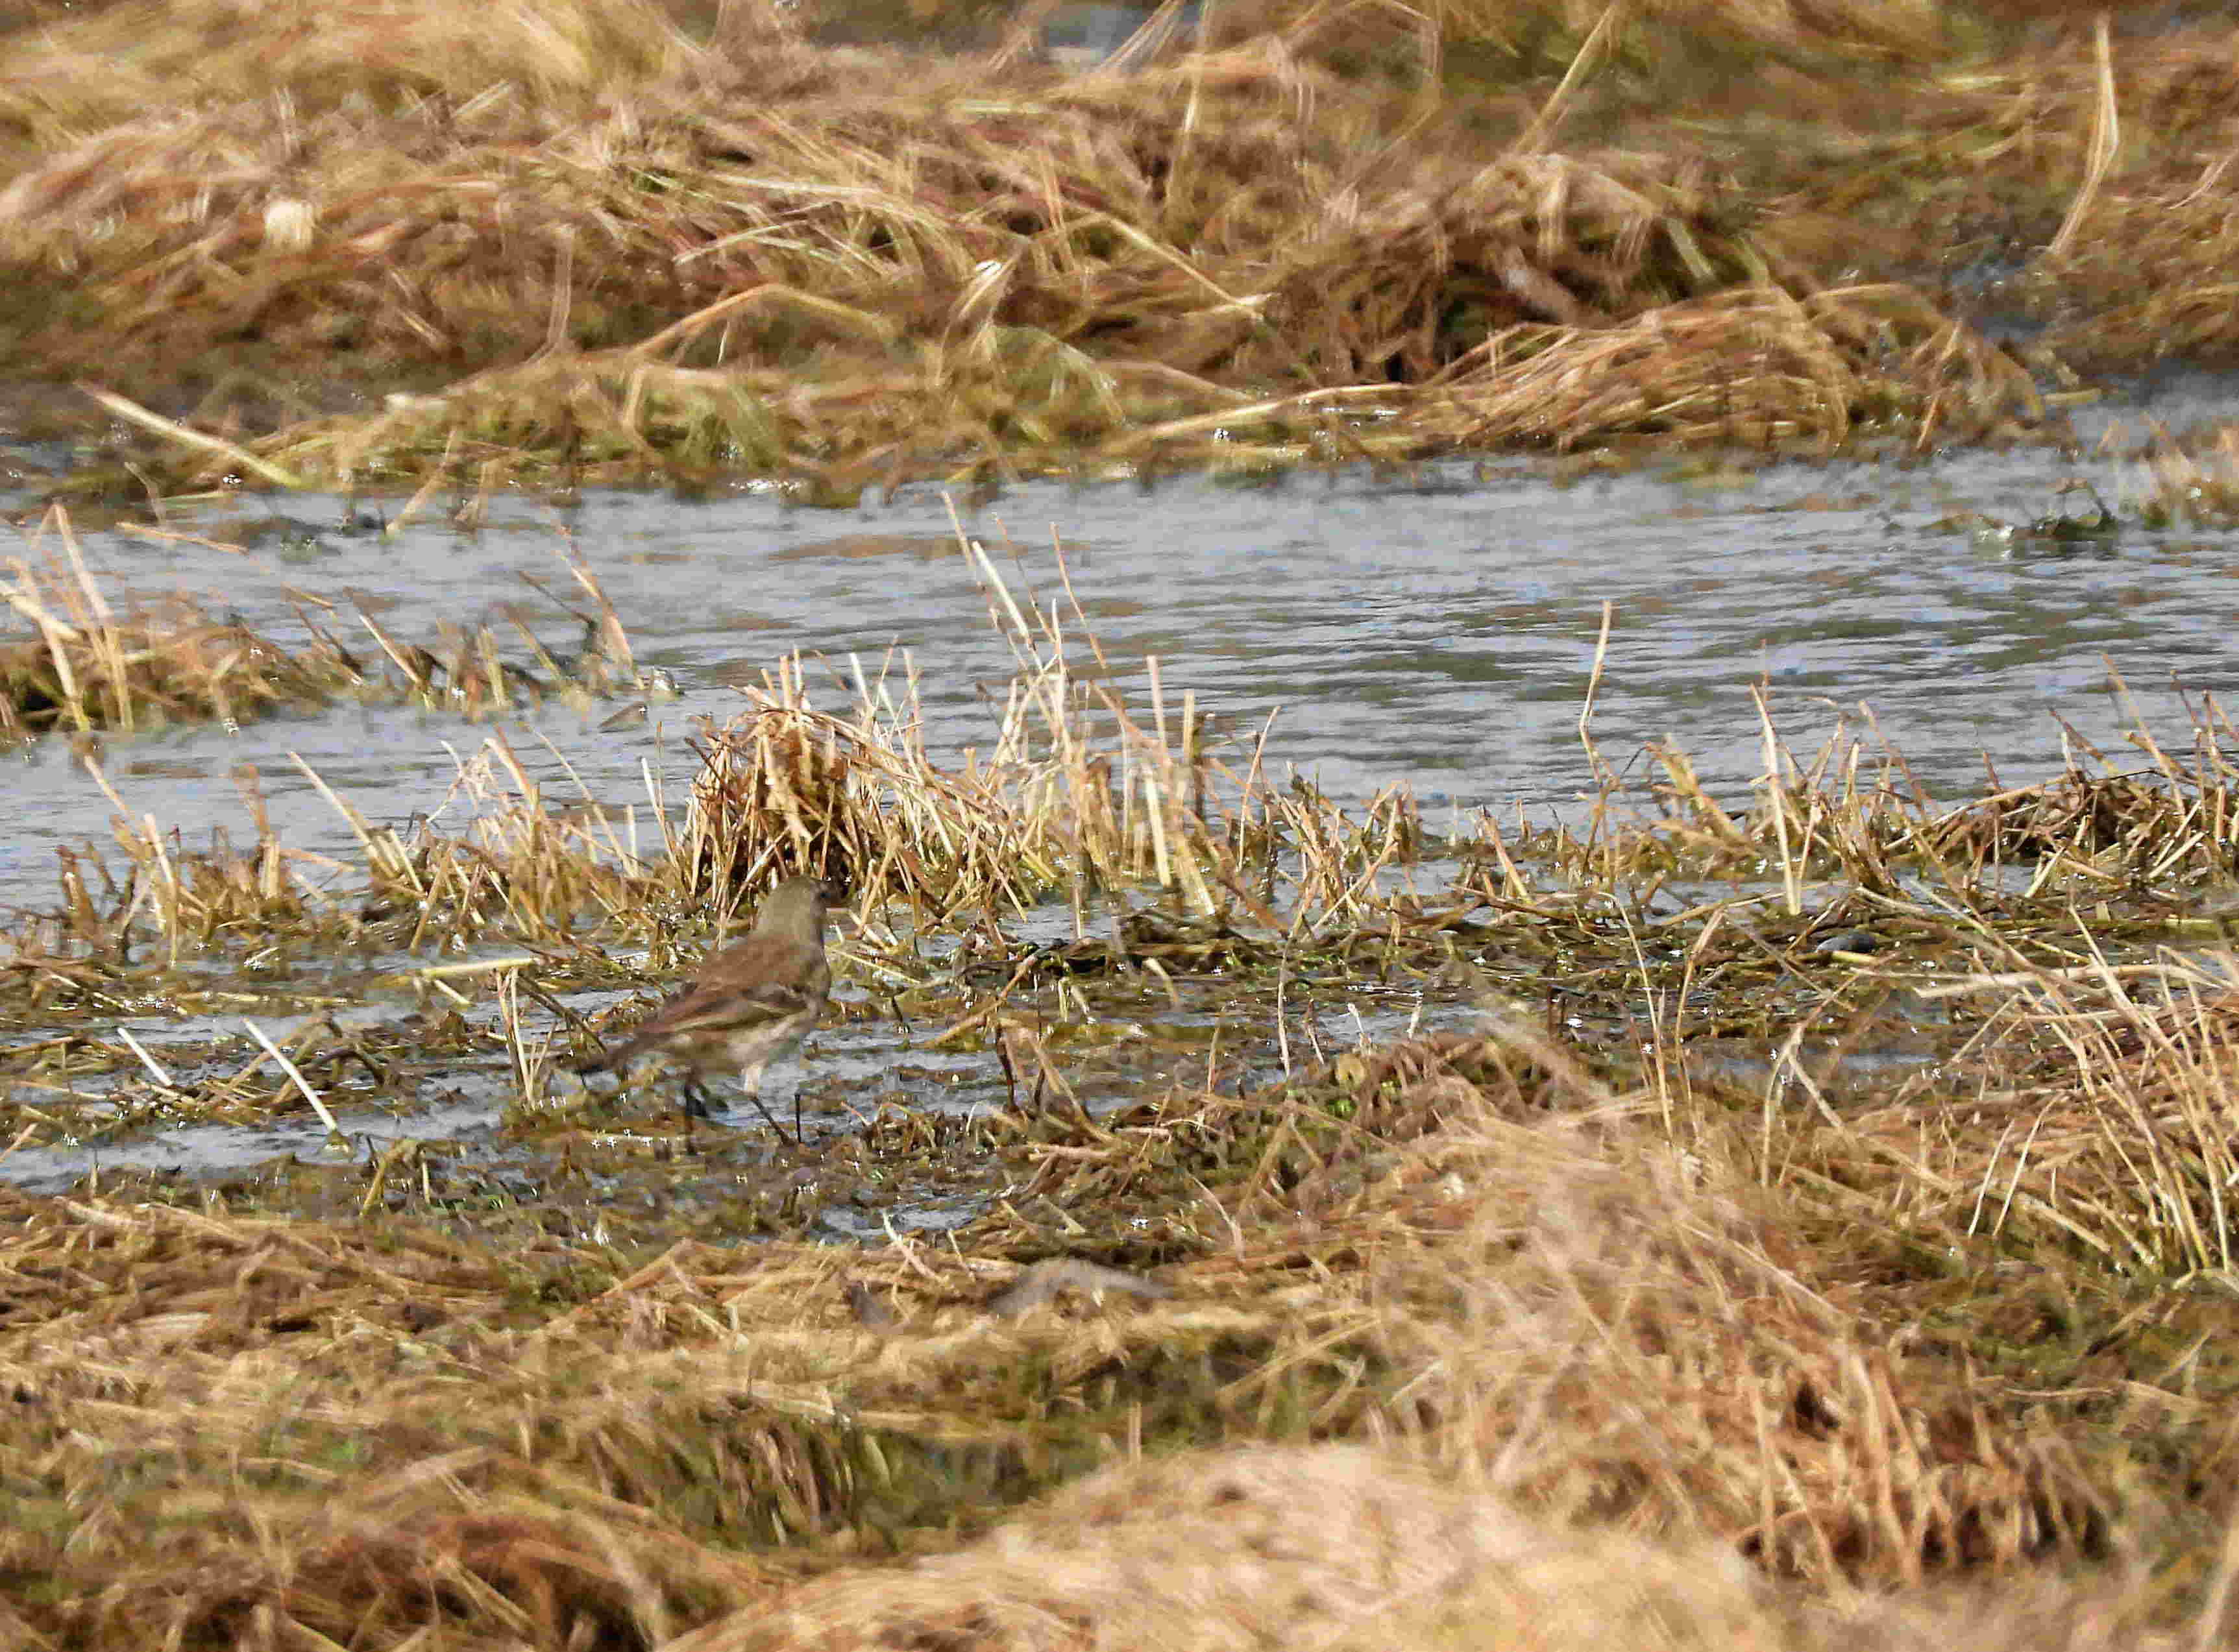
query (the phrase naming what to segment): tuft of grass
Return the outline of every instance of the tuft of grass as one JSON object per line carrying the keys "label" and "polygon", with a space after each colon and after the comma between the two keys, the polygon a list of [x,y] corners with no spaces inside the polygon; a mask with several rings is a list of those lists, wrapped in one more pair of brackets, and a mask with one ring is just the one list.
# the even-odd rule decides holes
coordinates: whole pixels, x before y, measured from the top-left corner
{"label": "tuft of grass", "polygon": [[[864,1625],[947,1634],[967,1602],[989,1645],[1012,1620],[1135,1622],[1225,1587],[1206,1644],[1310,1602],[1331,1635],[1427,1648],[1511,1609],[1551,1622],[1532,1554],[1638,1574],[1646,1612],[1783,1648],[1974,1635],[1993,1645],[2195,1643],[2220,1619],[2234,1175],[2228,1128],[2239,988],[2216,905],[2236,865],[2228,727],[2207,707],[2180,743],[2135,728],[2136,767],[2076,741],[2069,773],[1956,805],[1929,797],[1895,753],[1848,733],[1797,753],[1761,710],[1764,766],[1751,796],[1713,797],[1681,751],[1659,749],[1634,791],[1580,730],[1605,793],[1576,824],[1524,832],[1484,819],[1435,836],[1399,787],[1352,808],[1268,776],[1259,741],[1223,743],[1188,691],[1107,658],[1062,591],[1025,591],[959,536],[1016,663],[967,754],[927,747],[909,669],[785,664],[701,741],[689,797],[561,807],[495,739],[462,775],[467,831],[359,829],[356,863],[320,866],[270,839],[195,853],[122,807],[121,857],[66,856],[56,910],[23,921],[0,980],[11,1028],[0,1155],[67,1136],[410,1097],[415,1072],[508,1061],[522,1098],[495,1168],[413,1140],[327,1172],[307,1198],[342,1219],[244,1216],[216,1188],[0,1198],[1,1464],[20,1465],[0,1543],[8,1630],[30,1645],[222,1644],[256,1631],[381,1645],[842,1645]],[[623,978],[603,949],[642,945],[662,973],[762,882],[805,866],[853,873],[860,919],[834,947],[850,1016],[1001,1071],[1003,1098],[966,1117],[885,1105],[786,1151],[568,1122],[537,1092],[560,1048],[589,1031],[554,994]],[[267,1059],[173,1045],[163,1068],[115,1022],[248,1008],[229,962],[245,947],[440,955],[375,982],[426,994],[420,1018],[347,1031],[282,980],[269,994],[310,1012]],[[929,1184],[980,1201],[963,1226],[854,1251],[798,1244],[825,1197],[878,1203]],[[1399,1509],[1435,1512],[1445,1565],[1398,1618],[1359,1583]],[[1054,891],[1075,909],[1070,942],[1017,942],[1001,920]],[[1340,1005],[1416,1004],[1428,1029],[1332,1038]],[[1140,1576],[1144,1553],[1197,1556],[1202,1570]],[[1139,1052],[1159,1034],[1184,1054],[1153,1070]]]}
{"label": "tuft of grass", "polygon": [[[2041,412],[2020,370],[1923,290],[1826,279],[1764,238],[1765,199],[1698,160],[1549,144],[1573,92],[1558,90],[1520,130],[1481,130],[1478,107],[1436,90],[1441,30],[1474,39],[1495,23],[1467,13],[1272,7],[1241,36],[1134,70],[1060,78],[1000,50],[951,59],[814,49],[782,29],[748,49],[690,45],[633,0],[542,0],[466,50],[453,13],[396,0],[257,55],[253,87],[219,70],[169,124],[27,122],[33,152],[0,203],[17,348],[48,375],[101,380],[181,410],[184,361],[380,382],[381,408],[296,415],[245,441],[202,430],[233,419],[223,386],[133,464],[171,488],[239,469],[322,485],[658,478],[689,486],[748,470],[834,503],[905,479],[1206,465],[1228,470],[1628,440],[1832,447],[1870,435],[1925,443],[2010,432]],[[74,83],[136,10],[17,45],[28,85]],[[1391,74],[1345,51],[1347,30],[1375,23],[1412,70]],[[1695,8],[1682,24],[1763,30],[1731,8]],[[159,73],[178,34],[155,28],[144,50]],[[84,487],[123,485],[116,468],[82,474]],[[182,5],[178,31],[217,25]],[[1912,23],[1853,36],[1895,41]]]}
{"label": "tuft of grass", "polygon": [[183,720],[239,724],[264,715],[309,713],[341,700],[406,700],[481,719],[551,697],[591,698],[628,689],[659,693],[661,684],[637,673],[622,629],[594,580],[575,566],[594,608],[582,616],[585,646],[561,663],[516,616],[513,623],[539,670],[508,664],[500,657],[501,640],[493,627],[447,627],[437,649],[397,639],[361,609],[358,618],[395,674],[346,647],[321,618],[299,609],[309,641],[291,650],[232,620],[219,620],[182,597],[164,610],[119,615],[86,566],[66,510],[56,506],[28,537],[38,561],[9,559],[12,584],[0,587],[0,598],[33,635],[0,642],[0,733],[26,739],[54,733],[143,733]]}

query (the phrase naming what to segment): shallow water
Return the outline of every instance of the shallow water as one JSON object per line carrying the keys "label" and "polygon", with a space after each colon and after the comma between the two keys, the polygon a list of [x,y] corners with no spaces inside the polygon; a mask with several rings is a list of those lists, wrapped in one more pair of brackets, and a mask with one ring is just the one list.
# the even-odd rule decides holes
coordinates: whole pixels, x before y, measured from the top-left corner
{"label": "shallow water", "polygon": [[[2061,484],[2080,476],[2112,501],[2138,481],[2123,464],[2030,451],[1920,462],[1560,474],[1539,461],[1432,468],[1400,480],[1352,471],[1246,488],[1201,479],[1134,486],[1025,485],[963,516],[1021,600],[1061,594],[1053,535],[1119,684],[1141,705],[1154,655],[1173,709],[1185,687],[1242,743],[1274,715],[1268,756],[1356,800],[1396,781],[1413,787],[1432,826],[1481,806],[1543,819],[1580,812],[1593,780],[1577,729],[1606,602],[1613,617],[1592,729],[1606,760],[1638,775],[1642,744],[1667,739],[1688,751],[1715,793],[1742,806],[1764,761],[1751,687],[1762,679],[1780,733],[1801,755],[1864,707],[1925,787],[1946,801],[2056,772],[2067,737],[2120,751],[2130,713],[2106,690],[2111,665],[2162,739],[2186,741],[2185,697],[2232,687],[2233,534],[2126,529],[2114,543],[2082,549],[2011,543],[1972,531],[1977,517],[2018,524],[2056,512]],[[574,645],[574,627],[519,576],[566,590],[562,528],[607,588],[643,665],[673,672],[683,693],[638,725],[601,732],[612,707],[545,709],[495,724],[387,708],[101,740],[103,763],[128,806],[199,844],[212,826],[255,837],[235,774],[250,766],[284,840],[355,860],[349,832],[290,760],[295,753],[373,819],[397,822],[442,809],[460,760],[501,734],[554,803],[643,801],[648,764],[675,804],[689,786],[689,723],[739,709],[737,690],[798,649],[827,707],[843,708],[850,666],[913,655],[935,750],[987,743],[1013,661],[935,488],[841,512],[799,509],[765,492],[688,504],[658,494],[599,493],[565,510],[521,501],[473,532],[421,521],[386,540],[332,534],[291,549],[266,536],[246,552],[87,530],[85,558],[114,605],[181,590],[287,643],[301,638],[290,594],[341,605],[329,623],[372,657],[349,604],[357,595],[394,634],[433,643],[437,627],[524,611],[555,651]],[[62,741],[11,753],[0,771],[0,906],[50,905],[56,846],[106,838],[112,807]],[[235,544],[276,511],[320,527],[342,521],[339,501],[262,499],[175,511],[169,527]],[[893,1052],[861,1025],[823,1035],[825,1077],[874,1086]],[[161,1152],[216,1168],[294,1138],[279,1125],[227,1144],[167,1142]],[[49,1184],[83,1162],[70,1150],[26,1151],[0,1171]],[[502,1064],[466,1085],[494,1116],[506,1081]],[[950,1105],[985,1105],[999,1092],[981,1073]],[[2200,417],[2221,409],[2197,395],[2154,412]]]}
{"label": "shallow water", "polygon": [[[1242,742],[1274,714],[1269,755],[1355,799],[1405,781],[1441,825],[1445,808],[1518,807],[1542,819],[1574,810],[1592,780],[1576,730],[1605,602],[1614,616],[1592,730],[1606,759],[1623,769],[1647,741],[1676,741],[1722,797],[1743,802],[1764,761],[1751,688],[1761,678],[1783,738],[1808,754],[1846,713],[1866,707],[1924,786],[1953,801],[1983,786],[1986,760],[2009,785],[2060,767],[2063,724],[2101,746],[2119,746],[2128,718],[2106,689],[2113,666],[2161,736],[2183,739],[2183,689],[2223,693],[2239,679],[2227,645],[2235,601],[2230,533],[2128,531],[2107,548],[2008,547],[1970,533],[1963,512],[2021,522],[2056,510],[2056,488],[2079,474],[2114,497],[2121,468],[2030,454],[1967,456],[1917,468],[1787,465],[1679,483],[1638,473],[1554,485],[1542,468],[1432,471],[1405,483],[1348,474],[1246,490],[1193,480],[1137,488],[1026,486],[966,518],[1020,599],[1060,594],[1053,534],[1120,684],[1145,704],[1145,659],[1157,655],[1172,709],[1186,687]],[[128,806],[196,841],[214,824],[254,837],[234,773],[249,765],[289,843],[341,853],[350,833],[289,760],[296,753],[374,819],[402,820],[442,809],[459,759],[498,732],[559,805],[588,793],[616,806],[645,799],[644,762],[681,798],[694,764],[681,741],[695,716],[725,717],[782,654],[804,651],[822,704],[841,709],[851,654],[873,672],[898,649],[914,655],[933,747],[987,743],[1011,660],[935,491],[841,513],[799,509],[759,494],[688,505],[657,494],[601,494],[564,514],[526,505],[473,534],[416,523],[389,540],[333,538],[310,555],[236,554],[87,533],[86,558],[113,602],[183,590],[284,641],[300,639],[290,591],[345,604],[332,625],[369,656],[345,595],[359,592],[393,634],[432,642],[437,625],[527,609],[554,650],[573,646],[575,627],[517,577],[565,588],[555,526],[562,521],[623,617],[641,664],[669,669],[684,692],[637,726],[601,733],[612,707],[544,709],[490,725],[419,710],[344,708],[319,716],[103,740],[103,763]],[[112,808],[62,741],[10,753],[0,773],[0,903],[39,905],[50,896],[55,845],[105,839]],[[190,512],[192,529],[221,540],[268,509]],[[339,506],[297,499],[288,512],[315,524],[340,520]]]}

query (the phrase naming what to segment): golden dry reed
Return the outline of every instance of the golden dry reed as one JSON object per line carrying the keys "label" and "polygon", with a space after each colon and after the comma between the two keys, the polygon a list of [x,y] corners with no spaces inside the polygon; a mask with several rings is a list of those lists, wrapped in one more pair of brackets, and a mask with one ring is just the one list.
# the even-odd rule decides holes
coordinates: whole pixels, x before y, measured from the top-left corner
{"label": "golden dry reed", "polygon": [[[19,357],[143,429],[142,448],[81,464],[76,486],[138,492],[243,475],[280,486],[436,485],[470,498],[513,479],[659,478],[693,488],[741,470],[784,477],[807,500],[839,501],[923,475],[995,482],[1020,471],[1146,472],[1181,463],[1239,471],[1532,447],[1735,444],[1826,451],[1869,438],[1919,448],[2036,429],[2047,414],[2028,373],[1905,275],[1958,229],[1923,179],[1960,177],[2037,202],[2077,182],[2009,150],[2083,151],[2106,79],[2066,67],[1984,81],[1983,26],[1942,7],[1246,5],[1216,8],[1184,49],[1127,69],[1068,75],[1032,59],[1030,18],[959,54],[819,43],[847,18],[739,3],[702,38],[641,0],[528,0],[472,23],[429,0],[350,9],[144,0],[0,36],[0,116],[17,162],[0,202],[7,340]],[[1877,133],[1705,146],[1682,38],[1773,96],[1768,50],[1807,88],[1870,73],[1921,132],[1909,149]],[[2137,199],[2103,163],[2079,202],[2077,248]],[[325,380],[380,396],[372,410],[321,415],[291,386]]]}

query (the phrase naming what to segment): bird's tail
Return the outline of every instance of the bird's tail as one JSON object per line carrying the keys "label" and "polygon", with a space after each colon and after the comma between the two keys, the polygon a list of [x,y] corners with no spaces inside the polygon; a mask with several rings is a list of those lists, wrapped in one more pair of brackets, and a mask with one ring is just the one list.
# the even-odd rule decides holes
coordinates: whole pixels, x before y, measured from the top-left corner
{"label": "bird's tail", "polygon": [[658,1015],[640,1025],[633,1035],[607,1047],[602,1052],[575,1068],[580,1076],[621,1068],[636,1057],[665,1044],[678,1024],[673,1016]]}
{"label": "bird's tail", "polygon": [[573,1070],[578,1076],[587,1076],[615,1069],[636,1053],[640,1040],[631,1039],[606,1048],[597,1055],[575,1065]]}

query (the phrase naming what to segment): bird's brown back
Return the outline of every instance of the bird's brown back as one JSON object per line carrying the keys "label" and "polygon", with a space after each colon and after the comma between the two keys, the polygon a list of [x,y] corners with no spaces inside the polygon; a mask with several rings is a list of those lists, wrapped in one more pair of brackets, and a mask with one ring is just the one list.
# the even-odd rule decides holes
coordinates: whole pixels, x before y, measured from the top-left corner
{"label": "bird's brown back", "polygon": [[689,986],[664,1004],[640,1029],[631,1043],[690,1030],[704,1023],[712,1032],[718,1024],[767,1018],[774,1013],[821,1010],[828,992],[831,973],[822,945],[759,932],[708,958]]}

